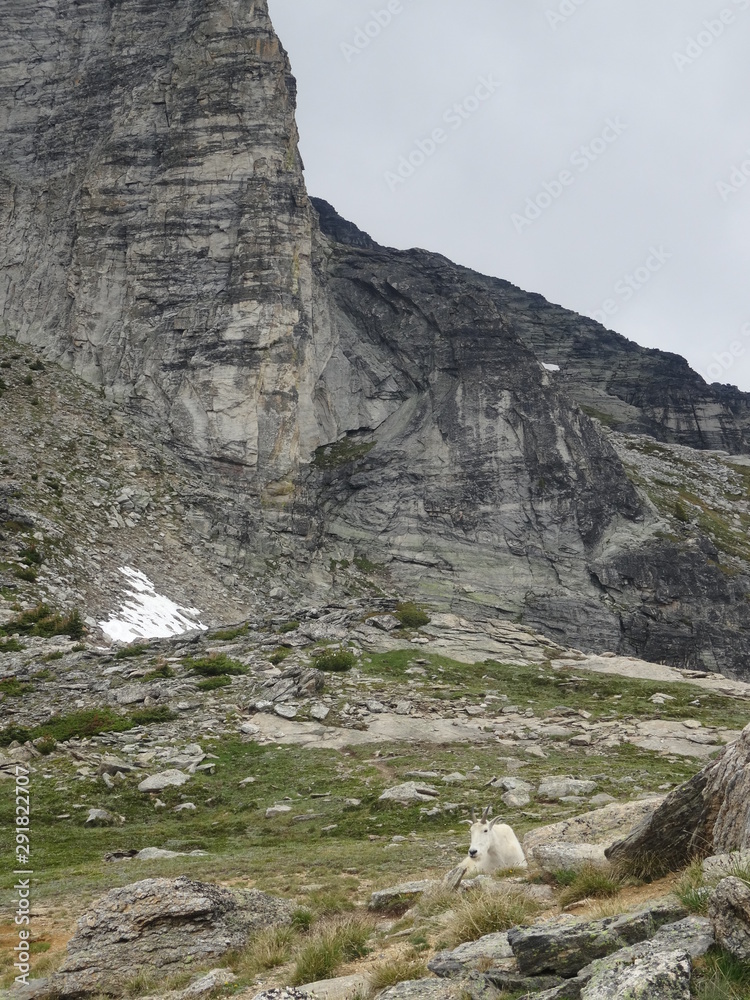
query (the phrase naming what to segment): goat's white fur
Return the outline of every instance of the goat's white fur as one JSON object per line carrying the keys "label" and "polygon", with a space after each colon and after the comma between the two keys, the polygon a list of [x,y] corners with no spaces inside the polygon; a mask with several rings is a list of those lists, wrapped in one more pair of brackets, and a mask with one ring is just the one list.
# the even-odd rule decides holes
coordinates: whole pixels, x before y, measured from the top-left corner
{"label": "goat's white fur", "polygon": [[468,855],[471,870],[478,874],[490,874],[498,870],[528,867],[527,862],[522,848],[511,827],[500,822],[500,817],[488,820],[489,808],[484,810],[481,820],[476,821],[472,815],[470,834],[471,840]]}

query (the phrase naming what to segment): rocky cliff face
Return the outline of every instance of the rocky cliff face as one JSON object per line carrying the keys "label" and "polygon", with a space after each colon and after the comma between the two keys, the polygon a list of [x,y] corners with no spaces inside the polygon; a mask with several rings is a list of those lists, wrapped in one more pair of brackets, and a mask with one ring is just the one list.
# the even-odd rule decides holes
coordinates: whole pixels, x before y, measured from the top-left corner
{"label": "rocky cliff face", "polygon": [[[221,548],[222,564],[241,578],[265,575],[266,585],[311,592],[393,588],[466,612],[521,617],[566,642],[594,650],[645,651],[656,659],[742,672],[748,616],[746,558],[733,552],[731,566],[703,530],[678,530],[633,475],[601,422],[698,447],[747,451],[748,399],[704,386],[679,358],[643,350],[539,298],[423,251],[396,252],[379,246],[323,202],[308,202],[296,142],[294,80],[263,1],[187,0],[76,5],[61,0],[25,18],[8,0],[0,0],[5,33],[0,42],[2,140],[0,166],[0,320],[4,334],[37,348],[98,386],[204,477],[195,531]],[[549,373],[541,362],[559,363],[563,373]]]}

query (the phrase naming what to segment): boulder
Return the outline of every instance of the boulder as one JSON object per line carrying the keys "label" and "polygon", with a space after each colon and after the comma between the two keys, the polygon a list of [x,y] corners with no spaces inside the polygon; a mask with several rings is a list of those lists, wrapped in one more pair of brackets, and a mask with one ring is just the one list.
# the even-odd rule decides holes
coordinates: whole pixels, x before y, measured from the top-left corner
{"label": "boulder", "polygon": [[497,992],[483,976],[470,973],[463,978],[454,980],[446,979],[423,979],[402,982],[379,992],[375,996],[375,1000],[497,1000]]}
{"label": "boulder", "polygon": [[380,796],[379,801],[394,801],[406,806],[420,802],[430,802],[439,796],[438,790],[429,785],[415,782],[407,782],[388,789]]}
{"label": "boulder", "polygon": [[578,779],[562,776],[552,776],[543,780],[538,787],[537,796],[543,800],[559,800],[569,796],[585,796],[596,792],[597,785],[594,781]]}
{"label": "boulder", "polygon": [[436,887],[439,883],[433,880],[423,880],[403,883],[373,892],[370,899],[369,909],[379,912],[392,912],[398,910],[403,910],[415,902],[425,893]]}
{"label": "boulder", "polygon": [[522,847],[527,858],[536,860],[536,849],[541,845],[564,843],[608,846],[627,834],[653,812],[664,801],[662,796],[625,803],[614,803],[544,827],[533,829],[524,836]]}
{"label": "boulder", "polygon": [[708,882],[717,882],[721,879],[729,876],[736,875],[740,872],[750,872],[750,850],[733,852],[728,854],[713,855],[703,860],[702,866],[704,877]]}
{"label": "boulder", "polygon": [[171,769],[148,777],[139,783],[138,790],[144,792],[156,792],[161,791],[168,787],[179,787],[190,780],[190,776],[176,769]]}
{"label": "boulder", "polygon": [[521,973],[528,976],[550,973],[568,977],[576,975],[582,968],[595,960],[652,937],[660,926],[685,915],[684,907],[667,899],[635,912],[598,920],[582,921],[565,915],[527,927],[516,927],[508,931],[508,939]]}
{"label": "boulder", "polygon": [[571,844],[563,842],[539,845],[534,852],[534,860],[543,871],[551,873],[568,870],[578,870],[592,865],[601,868],[609,868],[610,864],[604,855],[604,846],[593,844]]}
{"label": "boulder", "polygon": [[742,732],[736,742],[725,747],[718,756],[692,778],[671,792],[657,810],[626,837],[607,849],[606,854],[613,863],[635,866],[647,866],[651,875],[678,870],[696,856],[724,853],[750,848],[750,815],[746,806],[750,798],[750,724]]}
{"label": "boulder", "polygon": [[164,975],[179,971],[186,963],[207,964],[229,951],[242,948],[254,932],[266,927],[290,923],[293,907],[290,903],[255,890],[232,890],[183,878],[175,880],[163,878],[149,879],[112,890],[93,904],[92,908],[79,919],[64,962],[50,980],[52,991],[63,997],[103,993],[118,995],[123,993],[129,980],[143,972]]}
{"label": "boulder", "polygon": [[692,965],[689,955],[684,951],[673,951],[653,954],[628,966],[621,966],[603,973],[593,979],[581,992],[581,1000],[634,1000],[647,997],[651,1000],[691,1000],[690,984]]}
{"label": "boulder", "polygon": [[750,886],[744,881],[735,877],[727,877],[719,883],[709,905],[709,917],[714,927],[717,943],[741,962],[750,962]]}
{"label": "boulder", "polygon": [[104,809],[90,808],[84,824],[89,827],[95,827],[120,825],[125,822],[125,818],[120,815],[115,815]]}
{"label": "boulder", "polygon": [[257,994],[253,998],[253,1000],[313,1000],[312,996],[300,988],[287,986],[268,989]]}
{"label": "boulder", "polygon": [[457,976],[468,970],[480,970],[484,972],[502,962],[504,968],[512,966],[513,952],[508,941],[507,931],[483,936],[479,940],[462,944],[450,951],[438,952],[428,963],[428,969],[436,975],[442,978]]}
{"label": "boulder", "polygon": [[302,985],[299,989],[305,993],[321,1000],[350,1000],[357,996],[363,997],[369,994],[369,980],[365,975],[359,974],[349,975]]}

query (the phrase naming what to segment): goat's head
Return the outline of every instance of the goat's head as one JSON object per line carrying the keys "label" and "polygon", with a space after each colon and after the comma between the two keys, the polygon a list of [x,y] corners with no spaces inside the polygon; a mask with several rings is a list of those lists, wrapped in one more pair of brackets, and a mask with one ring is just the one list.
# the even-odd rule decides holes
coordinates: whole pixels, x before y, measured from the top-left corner
{"label": "goat's head", "polygon": [[480,869],[487,861],[487,854],[492,842],[492,829],[500,820],[500,816],[489,820],[490,806],[484,809],[481,818],[477,820],[474,809],[471,810],[470,831],[470,845],[468,853],[469,857]]}

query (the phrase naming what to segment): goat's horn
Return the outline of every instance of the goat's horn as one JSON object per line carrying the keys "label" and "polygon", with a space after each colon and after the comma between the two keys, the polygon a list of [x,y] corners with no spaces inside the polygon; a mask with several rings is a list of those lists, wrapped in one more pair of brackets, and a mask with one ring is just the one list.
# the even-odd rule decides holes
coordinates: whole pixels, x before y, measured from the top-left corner
{"label": "goat's horn", "polygon": [[474,806],[471,807],[470,815],[472,823],[476,822],[476,815]]}
{"label": "goat's horn", "polygon": [[492,807],[488,806],[484,809],[482,816],[482,822],[486,821],[489,815],[491,808]]}

